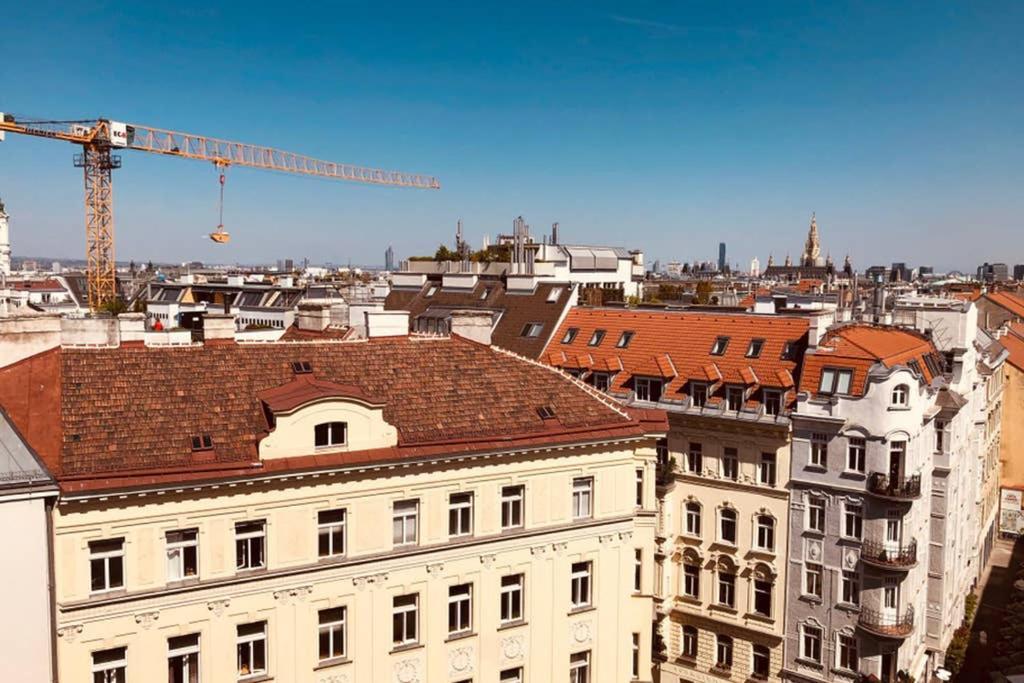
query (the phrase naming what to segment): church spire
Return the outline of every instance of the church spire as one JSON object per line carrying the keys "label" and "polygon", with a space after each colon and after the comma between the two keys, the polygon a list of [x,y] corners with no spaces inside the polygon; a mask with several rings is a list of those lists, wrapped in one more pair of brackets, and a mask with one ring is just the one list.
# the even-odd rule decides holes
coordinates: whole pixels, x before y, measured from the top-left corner
{"label": "church spire", "polygon": [[812,212],[807,239],[805,243],[805,248],[801,260],[801,264],[806,267],[823,266],[820,255],[820,242],[816,220],[816,213]]}

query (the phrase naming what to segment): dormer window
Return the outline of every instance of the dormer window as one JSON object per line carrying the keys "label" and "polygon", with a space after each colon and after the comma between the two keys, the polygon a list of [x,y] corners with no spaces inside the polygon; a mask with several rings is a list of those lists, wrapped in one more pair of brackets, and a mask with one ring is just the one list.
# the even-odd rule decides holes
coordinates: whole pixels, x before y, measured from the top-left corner
{"label": "dormer window", "polygon": [[213,446],[212,437],[208,434],[203,434],[201,435],[195,435],[191,437],[192,450],[195,451],[211,450]]}
{"label": "dormer window", "polygon": [[720,356],[725,354],[730,338],[726,336],[718,336],[716,339],[710,351],[711,355]]}
{"label": "dormer window", "polygon": [[311,364],[307,361],[296,361],[291,363],[294,374],[308,374],[312,373],[312,368]]}
{"label": "dormer window", "polygon": [[853,371],[849,369],[827,368],[826,366],[822,371],[818,390],[820,394],[849,394]]}
{"label": "dormer window", "polygon": [[543,329],[543,323],[531,322],[523,326],[521,334],[522,337],[534,338],[539,337]]}
{"label": "dormer window", "polygon": [[606,333],[605,329],[599,329],[594,331],[588,343],[588,347],[589,346],[595,347],[600,345],[604,338]]}
{"label": "dormer window", "polygon": [[347,423],[338,421],[334,422],[320,423],[315,426],[315,447],[320,448],[346,445],[347,439]]}
{"label": "dormer window", "polygon": [[891,395],[891,405],[894,407],[907,407],[909,403],[909,387],[905,384],[899,384],[893,388]]}
{"label": "dormer window", "polygon": [[563,290],[563,287],[552,287],[549,291],[546,301],[548,303],[553,303],[557,302]]}
{"label": "dormer window", "polygon": [[635,333],[632,331],[627,330],[622,333],[616,345],[617,348],[626,348],[630,343]]}
{"label": "dormer window", "polygon": [[561,341],[562,344],[571,344],[575,339],[578,335],[579,329],[574,327],[572,327],[567,329],[567,330]]}
{"label": "dormer window", "polygon": [[746,358],[758,358],[762,352],[765,341],[764,339],[752,339],[749,344],[746,354]]}

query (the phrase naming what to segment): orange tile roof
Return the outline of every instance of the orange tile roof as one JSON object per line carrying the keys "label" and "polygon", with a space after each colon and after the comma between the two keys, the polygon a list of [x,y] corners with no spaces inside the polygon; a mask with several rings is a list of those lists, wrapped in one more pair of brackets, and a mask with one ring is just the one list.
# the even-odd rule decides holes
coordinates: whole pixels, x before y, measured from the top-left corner
{"label": "orange tile roof", "polygon": [[998,343],[1008,351],[1007,361],[1019,370],[1024,371],[1024,323],[1016,322],[1009,325],[1008,332],[1005,336],[999,338]]}
{"label": "orange tile roof", "polygon": [[[570,367],[558,356],[563,350],[569,357],[585,350],[595,358],[594,370],[622,365],[611,381],[610,392],[621,393],[631,391],[633,376],[661,377],[666,380],[662,396],[668,400],[682,400],[689,394],[688,381],[751,385],[760,381],[763,387],[784,389],[799,372],[798,363],[808,330],[808,318],[793,316],[709,313],[688,311],[646,311],[596,308],[573,308],[549,343],[544,360],[559,367]],[[712,355],[711,350],[718,336],[729,336],[730,341],[723,355]],[[746,353],[752,339],[764,339],[763,348],[758,358],[747,358]],[[606,330],[604,339],[599,346],[588,346],[594,330]],[[626,348],[616,346],[624,331],[632,331],[634,335]],[[579,330],[570,344],[560,343],[571,327]],[[795,348],[789,359],[782,359],[783,348],[788,344]]]}
{"label": "orange tile roof", "polygon": [[999,291],[995,292],[989,292],[984,295],[986,299],[1020,317],[1024,317],[1024,298],[1007,291]]}

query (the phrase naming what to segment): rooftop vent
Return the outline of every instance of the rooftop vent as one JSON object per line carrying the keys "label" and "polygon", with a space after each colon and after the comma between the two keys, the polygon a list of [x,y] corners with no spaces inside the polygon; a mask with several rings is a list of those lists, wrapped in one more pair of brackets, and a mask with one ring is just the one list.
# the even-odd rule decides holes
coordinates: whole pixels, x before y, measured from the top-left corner
{"label": "rooftop vent", "polygon": [[556,415],[553,406],[549,405],[542,405],[537,408],[537,413],[543,420],[547,420],[554,419]]}
{"label": "rooftop vent", "polygon": [[291,363],[292,369],[295,374],[308,374],[312,373],[312,366],[310,362],[306,361],[295,361]]}
{"label": "rooftop vent", "polygon": [[203,434],[201,435],[195,435],[191,437],[192,451],[211,450],[213,446],[212,437],[208,434]]}

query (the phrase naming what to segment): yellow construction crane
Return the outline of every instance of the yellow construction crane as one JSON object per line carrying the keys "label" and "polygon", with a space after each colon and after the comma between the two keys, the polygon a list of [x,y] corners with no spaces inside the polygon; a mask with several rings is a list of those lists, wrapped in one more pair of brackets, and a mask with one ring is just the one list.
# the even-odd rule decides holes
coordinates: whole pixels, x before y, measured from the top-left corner
{"label": "yellow construction crane", "polygon": [[[371,184],[426,189],[440,189],[440,184],[435,177],[375,169],[324,161],[298,154],[261,146],[227,141],[205,136],[181,133],[105,119],[65,121],[48,121],[19,119],[12,115],[0,113],[0,142],[7,132],[64,141],[82,145],[82,153],[74,155],[74,163],[84,171],[87,279],[89,306],[94,311],[117,297],[115,268],[113,196],[111,171],[121,167],[121,159],[113,150],[130,149],[164,155],[212,162],[220,170],[221,200],[223,205],[224,172],[228,166],[240,166]],[[221,244],[229,239],[222,222],[210,237]]]}

